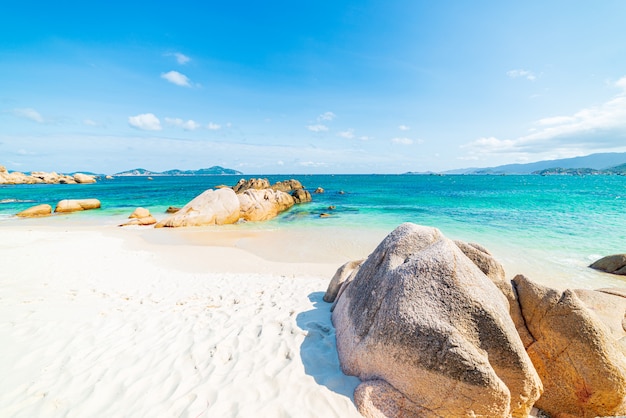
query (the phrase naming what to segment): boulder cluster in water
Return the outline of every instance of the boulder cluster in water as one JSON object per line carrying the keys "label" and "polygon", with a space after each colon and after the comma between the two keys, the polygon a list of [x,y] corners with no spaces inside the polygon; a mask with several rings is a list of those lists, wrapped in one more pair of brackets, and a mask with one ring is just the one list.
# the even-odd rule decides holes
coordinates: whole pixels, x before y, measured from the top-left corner
{"label": "boulder cluster in water", "polygon": [[32,172],[28,174],[15,171],[9,173],[5,166],[0,166],[0,184],[87,184],[96,182],[96,176],[79,173],[76,173],[72,175],[60,174],[53,172]]}
{"label": "boulder cluster in water", "polygon": [[519,274],[511,281],[505,279],[504,268],[480,245],[451,241],[435,228],[404,223],[386,237],[367,259],[348,263],[340,268],[331,281],[324,300],[334,303],[331,309],[341,367],[345,373],[359,377],[362,382],[355,390],[354,397],[359,412],[368,417],[460,417],[464,416],[515,417],[528,416],[534,406],[553,416],[584,417],[626,415],[626,334],[625,329],[626,289],[574,290],[561,291],[540,285]]}
{"label": "boulder cluster in water", "polygon": [[288,180],[271,185],[267,179],[259,179],[253,178],[248,180],[242,179],[232,188],[225,186],[220,188],[207,190],[195,198],[179,210],[156,224],[155,227],[179,227],[233,224],[241,220],[248,221],[265,221],[273,218],[283,211],[287,210],[297,203],[311,202],[311,195],[298,180]]}

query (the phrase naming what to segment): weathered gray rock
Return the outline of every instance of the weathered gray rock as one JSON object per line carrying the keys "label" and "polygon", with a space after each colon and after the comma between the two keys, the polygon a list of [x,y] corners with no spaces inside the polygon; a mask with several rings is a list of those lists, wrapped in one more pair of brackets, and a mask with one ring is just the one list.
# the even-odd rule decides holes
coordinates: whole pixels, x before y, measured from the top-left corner
{"label": "weathered gray rock", "polygon": [[211,189],[204,192],[195,198],[178,211],[156,224],[155,228],[166,227],[178,227],[201,226],[231,224],[238,221],[240,213],[239,200],[235,192],[229,188],[215,190]]}
{"label": "weathered gray rock", "polygon": [[29,208],[16,214],[16,216],[21,217],[29,217],[27,218],[34,217],[47,216],[52,213],[52,209],[51,205],[45,204],[41,204]]}
{"label": "weathered gray rock", "polygon": [[620,275],[626,275],[626,254],[617,254],[613,255],[607,256],[598,260],[590,265],[591,268],[595,269],[609,273]]}
{"label": "weathered gray rock", "polygon": [[55,209],[55,212],[62,213],[66,213],[86,210],[97,209],[101,207],[101,202],[97,199],[78,199],[76,200],[71,199],[67,200],[63,200],[58,202]]}
{"label": "weathered gray rock", "polygon": [[[542,391],[542,386],[509,315],[509,306],[506,299],[494,284],[452,241],[444,237],[438,229],[404,223],[391,233],[363,263],[350,283],[344,284],[332,316],[336,331],[339,358],[345,374],[358,376],[363,382],[354,393],[360,412],[367,416],[447,416],[526,416]],[[385,402],[373,402],[381,393],[394,394],[385,398]],[[397,391],[393,393],[381,380]]]}
{"label": "weathered gray rock", "polygon": [[536,340],[527,350],[532,361],[543,382],[545,391],[535,405],[553,416],[596,417],[622,415],[626,414],[626,365],[623,321],[626,310],[626,298],[605,293],[579,290],[558,291],[535,283],[518,274],[514,279],[522,312],[531,335]]}
{"label": "weathered gray rock", "polygon": [[500,290],[504,295],[509,303],[509,312],[523,343],[526,348],[535,341],[527,330],[524,319],[521,312],[515,289],[511,281],[506,279],[504,267],[497,261],[487,249],[480,245],[475,243],[467,243],[456,240],[455,243],[472,262],[484,273],[485,273]]}
{"label": "weathered gray rock", "polygon": [[249,221],[262,221],[271,219],[275,217],[280,213],[290,208],[295,204],[295,200],[287,193],[270,189],[257,190],[255,189],[249,189],[241,193],[237,194],[240,206],[240,218]]}

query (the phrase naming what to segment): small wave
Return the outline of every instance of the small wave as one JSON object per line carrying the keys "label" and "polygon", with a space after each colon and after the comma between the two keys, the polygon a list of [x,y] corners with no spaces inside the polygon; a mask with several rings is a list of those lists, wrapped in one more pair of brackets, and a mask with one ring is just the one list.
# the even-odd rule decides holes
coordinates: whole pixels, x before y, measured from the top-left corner
{"label": "small wave", "polygon": [[30,200],[12,199],[0,199],[0,204],[7,203],[30,203],[34,202],[34,200]]}

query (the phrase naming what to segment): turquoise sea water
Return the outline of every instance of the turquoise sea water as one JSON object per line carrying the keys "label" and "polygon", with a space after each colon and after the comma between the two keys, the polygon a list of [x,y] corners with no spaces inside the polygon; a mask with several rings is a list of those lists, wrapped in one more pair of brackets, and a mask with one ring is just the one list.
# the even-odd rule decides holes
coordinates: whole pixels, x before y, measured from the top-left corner
{"label": "turquoise sea water", "polygon": [[[532,264],[550,262],[546,270],[553,274],[561,268],[571,274],[571,267],[583,269],[590,262],[604,255],[626,252],[626,176],[452,176],[376,175],[283,175],[268,177],[271,182],[293,178],[299,179],[311,193],[318,187],[326,189],[324,194],[313,194],[313,202],[296,206],[276,219],[253,227],[262,228],[313,228],[348,231],[352,228],[390,231],[405,221],[440,228],[448,237],[477,242],[491,249],[506,262],[513,260],[522,270],[525,263],[530,270],[542,269]],[[194,177],[156,177],[152,180],[142,177],[121,177],[110,180],[102,180],[92,185],[34,185],[0,186],[0,228],[4,222],[20,222],[11,215],[36,204],[47,203],[53,206],[61,199],[98,198],[102,203],[102,210],[66,215],[67,219],[95,219],[105,223],[122,222],[138,206],[149,208],[159,220],[168,206],[181,206],[205,190],[222,184],[233,186],[242,176],[198,176]],[[331,217],[320,217],[320,213],[331,213]]]}

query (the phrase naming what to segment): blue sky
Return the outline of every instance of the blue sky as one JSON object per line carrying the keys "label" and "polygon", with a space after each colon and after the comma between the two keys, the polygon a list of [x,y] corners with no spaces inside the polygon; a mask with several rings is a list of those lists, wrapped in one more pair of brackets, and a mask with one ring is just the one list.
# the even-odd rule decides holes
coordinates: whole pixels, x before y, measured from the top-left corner
{"label": "blue sky", "polygon": [[0,15],[0,162],[10,170],[85,171],[112,173],[138,167],[158,171],[176,168],[194,169],[218,165],[238,169],[247,174],[298,173],[396,173],[487,166],[578,156],[598,152],[626,152],[626,2],[620,0],[440,1],[334,1],[130,2],[24,1],[5,7]]}

